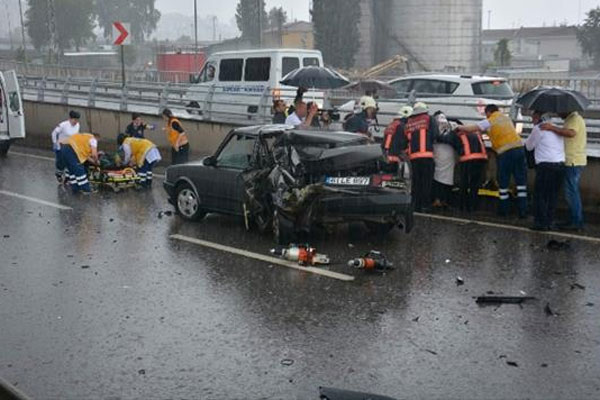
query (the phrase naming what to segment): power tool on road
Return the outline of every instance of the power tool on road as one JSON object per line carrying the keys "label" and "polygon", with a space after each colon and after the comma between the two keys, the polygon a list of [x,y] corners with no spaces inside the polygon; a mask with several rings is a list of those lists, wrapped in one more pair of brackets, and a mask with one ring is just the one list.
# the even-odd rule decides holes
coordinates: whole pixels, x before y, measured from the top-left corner
{"label": "power tool on road", "polygon": [[290,244],[288,247],[280,247],[271,249],[270,253],[285,260],[297,262],[301,265],[328,265],[330,262],[329,256],[318,253],[316,249],[307,244],[303,245]]}
{"label": "power tool on road", "polygon": [[362,269],[370,271],[383,272],[394,269],[393,263],[392,263],[379,251],[372,250],[366,254],[362,257],[354,259],[348,261],[348,266],[353,267],[357,269]]}

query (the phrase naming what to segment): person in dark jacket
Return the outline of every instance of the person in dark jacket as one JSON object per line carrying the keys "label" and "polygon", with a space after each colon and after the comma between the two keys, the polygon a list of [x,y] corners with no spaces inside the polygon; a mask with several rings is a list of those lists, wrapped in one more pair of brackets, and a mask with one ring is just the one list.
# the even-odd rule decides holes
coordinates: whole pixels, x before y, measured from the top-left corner
{"label": "person in dark jacket", "polygon": [[126,128],[125,134],[130,137],[139,138],[144,138],[144,134],[146,129],[152,130],[155,126],[146,124],[142,119],[140,114],[136,113],[132,113],[132,121]]}
{"label": "person in dark jacket", "polygon": [[470,213],[476,211],[478,207],[478,196],[479,190],[483,181],[488,157],[484,142],[479,132],[470,132],[460,131],[453,136],[453,144],[459,155],[460,175],[460,189],[461,197],[460,206],[461,210],[466,211]]}
{"label": "person in dark jacket", "polygon": [[285,121],[287,117],[286,110],[286,105],[284,100],[279,99],[273,101],[273,109],[272,107],[273,112],[272,123],[275,124],[285,124]]}
{"label": "person in dark jacket", "polygon": [[372,133],[369,131],[372,121],[376,120],[377,106],[376,100],[369,96],[363,96],[360,100],[359,104],[362,111],[351,115],[343,124],[343,129],[348,132],[355,133],[360,133],[372,139]]}
{"label": "person in dark jacket", "polygon": [[401,145],[405,150],[411,163],[412,171],[412,195],[414,211],[419,212],[427,212],[431,210],[432,196],[431,196],[434,173],[433,145],[436,139],[439,135],[439,130],[438,125],[434,118],[428,114],[428,107],[425,103],[419,102],[414,105],[413,113],[408,119],[406,123]]}

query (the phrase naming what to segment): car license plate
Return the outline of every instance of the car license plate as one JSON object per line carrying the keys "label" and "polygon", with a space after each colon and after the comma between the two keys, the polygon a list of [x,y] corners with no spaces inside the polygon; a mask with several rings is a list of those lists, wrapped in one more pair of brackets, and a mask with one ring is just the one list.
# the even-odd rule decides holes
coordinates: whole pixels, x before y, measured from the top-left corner
{"label": "car license plate", "polygon": [[370,184],[370,177],[327,177],[325,182],[329,185],[338,185],[359,186],[366,186]]}

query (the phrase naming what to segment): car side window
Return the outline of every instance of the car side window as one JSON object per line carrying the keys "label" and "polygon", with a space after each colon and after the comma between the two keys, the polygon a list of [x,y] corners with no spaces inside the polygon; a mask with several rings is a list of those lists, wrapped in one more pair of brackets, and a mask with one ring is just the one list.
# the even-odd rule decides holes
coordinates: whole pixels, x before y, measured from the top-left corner
{"label": "car side window", "polygon": [[408,79],[407,80],[403,80],[391,83],[391,84],[399,95],[405,95],[409,93],[411,89],[412,80]]}
{"label": "car side window", "polygon": [[220,61],[219,74],[219,81],[226,82],[241,81],[242,79],[243,68],[244,60],[240,58],[241,59],[224,59]]}
{"label": "car side window", "polygon": [[242,135],[233,135],[218,155],[216,161],[217,167],[226,168],[238,169],[242,170],[246,169],[251,165],[256,139],[255,137]]}
{"label": "car side window", "polygon": [[413,89],[416,93],[427,94],[451,94],[455,91],[458,86],[458,83],[439,80],[425,79],[419,79],[415,81]]}
{"label": "car side window", "polygon": [[300,67],[300,63],[298,58],[296,57],[283,57],[282,60],[282,77],[284,77],[290,72]]}
{"label": "car side window", "polygon": [[203,83],[213,81],[215,77],[216,68],[214,63],[210,62],[205,65],[205,66],[200,75],[200,77],[199,81]]}

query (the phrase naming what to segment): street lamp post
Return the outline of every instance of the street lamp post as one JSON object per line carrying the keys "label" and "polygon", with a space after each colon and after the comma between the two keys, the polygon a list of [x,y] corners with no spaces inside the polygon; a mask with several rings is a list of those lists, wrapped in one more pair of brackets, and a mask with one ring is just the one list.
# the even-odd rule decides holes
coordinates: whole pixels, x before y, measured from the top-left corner
{"label": "street lamp post", "polygon": [[26,65],[27,62],[27,52],[26,41],[25,30],[23,12],[22,4],[22,0],[18,0],[20,16],[21,28],[22,39],[23,55],[23,60]]}
{"label": "street lamp post", "polygon": [[198,69],[198,34],[197,13],[197,0],[194,0],[194,38],[195,42],[194,53],[194,67],[196,73]]}

